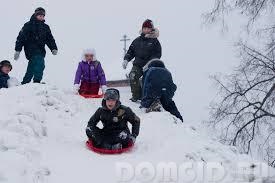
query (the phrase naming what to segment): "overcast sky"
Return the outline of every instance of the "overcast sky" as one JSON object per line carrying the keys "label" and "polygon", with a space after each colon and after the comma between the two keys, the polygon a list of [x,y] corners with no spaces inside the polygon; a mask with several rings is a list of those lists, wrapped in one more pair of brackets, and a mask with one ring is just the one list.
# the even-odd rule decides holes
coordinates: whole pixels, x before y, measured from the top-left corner
{"label": "overcast sky", "polygon": [[[88,0],[69,1],[61,0],[35,1],[37,0],[2,0],[0,8],[0,20],[1,24],[0,35],[0,59],[8,59],[12,60],[14,51],[14,44],[19,31],[25,22],[29,20],[35,8],[41,6],[46,9],[46,23],[50,25],[52,32],[55,37],[59,50],[59,55],[55,57],[48,52],[46,59],[45,81],[52,84],[56,84],[67,88],[71,88],[73,84],[73,78],[77,64],[80,60],[81,53],[84,48],[94,47],[97,51],[97,57],[102,63],[108,79],[117,79],[124,78],[126,71],[123,71],[121,67],[123,52],[123,44],[119,41],[123,34],[127,34],[132,40],[137,37],[143,21],[147,18],[152,19],[156,27],[160,29],[160,39],[163,49],[163,59],[169,69],[173,74],[175,82],[178,86],[178,90],[175,98],[177,103],[182,111],[186,121],[191,122],[199,122],[207,118],[207,112],[206,108],[214,96],[215,91],[209,79],[209,75],[219,72],[225,72],[231,69],[237,61],[232,44],[235,37],[220,34],[218,27],[212,28],[206,28],[202,26],[202,14],[212,7],[214,0],[174,0],[170,1],[164,0],[140,0],[136,1],[122,0],[111,1],[103,0],[98,1]],[[27,62],[23,52],[19,61],[13,63],[15,68],[11,75],[18,77],[21,80],[25,71]]]}

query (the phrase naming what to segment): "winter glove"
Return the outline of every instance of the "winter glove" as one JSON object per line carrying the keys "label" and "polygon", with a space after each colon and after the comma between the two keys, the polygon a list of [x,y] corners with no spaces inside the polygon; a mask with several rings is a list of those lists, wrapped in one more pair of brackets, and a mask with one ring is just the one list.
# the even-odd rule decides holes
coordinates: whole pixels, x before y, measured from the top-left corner
{"label": "winter glove", "polygon": [[126,60],[124,60],[122,64],[124,70],[125,69],[126,69],[129,62]]}
{"label": "winter glove", "polygon": [[86,131],[92,131],[91,127],[87,126],[86,129]]}
{"label": "winter glove", "polygon": [[90,138],[95,138],[95,136],[91,128],[92,127],[87,126],[86,129],[86,135]]}
{"label": "winter glove", "polygon": [[80,93],[79,92],[80,86],[80,84],[75,84],[73,88],[73,92],[76,94]]}
{"label": "winter glove", "polygon": [[127,138],[128,134],[124,131],[123,131],[119,134],[119,138],[125,140]]}
{"label": "winter glove", "polygon": [[17,50],[14,54],[14,60],[18,60],[20,56],[20,52],[18,51]]}
{"label": "winter glove", "polygon": [[58,53],[58,50],[52,50],[52,54],[55,55],[59,54]]}
{"label": "winter glove", "polygon": [[107,89],[107,86],[106,85],[102,85],[101,87],[103,95],[106,91]]}

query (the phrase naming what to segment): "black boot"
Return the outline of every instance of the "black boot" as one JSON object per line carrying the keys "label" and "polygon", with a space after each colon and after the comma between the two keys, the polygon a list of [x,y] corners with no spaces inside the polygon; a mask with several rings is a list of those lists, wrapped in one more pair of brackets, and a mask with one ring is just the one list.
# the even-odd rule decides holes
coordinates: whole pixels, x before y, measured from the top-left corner
{"label": "black boot", "polygon": [[146,113],[153,112],[161,112],[162,111],[162,107],[161,103],[159,99],[158,99],[154,101],[149,108],[146,109]]}
{"label": "black boot", "polygon": [[131,100],[131,101],[135,103],[138,102],[139,99],[133,97],[129,99]]}

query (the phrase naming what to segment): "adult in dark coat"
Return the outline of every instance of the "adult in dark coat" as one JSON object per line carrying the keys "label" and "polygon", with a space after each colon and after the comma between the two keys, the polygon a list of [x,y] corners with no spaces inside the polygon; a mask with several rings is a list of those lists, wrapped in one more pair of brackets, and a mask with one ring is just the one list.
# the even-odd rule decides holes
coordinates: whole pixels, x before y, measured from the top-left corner
{"label": "adult in dark coat", "polygon": [[159,33],[158,29],[154,27],[153,23],[151,20],[147,20],[143,23],[142,28],[141,35],[133,41],[128,50],[126,55],[125,55],[123,64],[123,68],[126,69],[129,62],[133,59],[134,59],[133,63],[133,67],[130,73],[130,82],[131,86],[132,96],[131,101],[135,102],[140,99],[141,99],[142,92],[139,80],[142,77],[143,73],[143,67],[151,60],[155,58],[159,58],[160,59],[162,54],[162,50],[160,42],[158,41]]}
{"label": "adult in dark coat", "polygon": [[44,59],[46,54],[45,45],[47,45],[51,51],[53,55],[57,55],[58,49],[53,36],[51,32],[50,28],[45,22],[45,10],[42,8],[37,8],[31,18],[29,22],[25,23],[18,36],[16,41],[14,59],[18,60],[23,47],[25,52],[26,57],[29,61],[28,68],[22,83],[23,84],[29,83],[33,78],[33,81],[38,83],[42,80],[43,76],[43,72],[45,67]]}
{"label": "adult in dark coat", "polygon": [[183,120],[182,116],[180,113],[177,108],[175,103],[172,99],[177,88],[178,87],[174,84],[172,76],[170,72],[166,69],[164,64],[161,60],[157,59],[154,59],[148,63],[148,66],[145,66],[144,76],[143,83],[143,97],[141,103],[141,107],[147,109],[147,111],[154,110],[153,108],[157,106],[158,102],[161,104],[164,109],[181,120],[182,122]]}
{"label": "adult in dark coat", "polygon": [[[108,89],[105,93],[104,98],[102,102],[102,107],[99,108],[91,118],[88,123],[88,125],[86,129],[86,133],[90,140],[92,140],[95,146],[108,149],[118,149],[124,147],[128,145],[130,141],[134,143],[136,138],[139,134],[140,124],[140,120],[130,108],[122,105],[119,99],[119,91],[115,89]],[[97,124],[101,121],[103,125],[102,129],[98,128]],[[131,133],[128,127],[128,122],[131,123],[132,127]]]}

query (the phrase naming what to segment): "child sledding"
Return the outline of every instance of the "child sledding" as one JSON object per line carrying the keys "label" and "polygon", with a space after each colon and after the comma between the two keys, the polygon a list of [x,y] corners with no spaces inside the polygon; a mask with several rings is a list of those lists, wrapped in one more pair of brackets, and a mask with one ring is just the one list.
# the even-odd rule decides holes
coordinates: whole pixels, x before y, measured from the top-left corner
{"label": "child sledding", "polygon": [[78,67],[75,75],[74,86],[74,92],[86,97],[91,96],[100,96],[99,92],[100,87],[101,89],[104,94],[107,88],[106,83],[106,79],[105,74],[100,62],[96,59],[96,54],[95,49],[87,49],[83,51],[82,60],[78,65]]}
{"label": "child sledding", "polygon": [[[94,148],[92,149],[102,149],[101,153],[108,152],[110,153],[115,152],[123,152],[123,149],[127,149],[135,143],[135,139],[139,134],[140,124],[140,120],[130,108],[122,105],[120,101],[120,95],[118,89],[107,89],[104,95],[104,99],[102,101],[102,107],[98,108],[98,109],[94,114],[89,121],[86,129],[86,133],[89,139],[88,144]],[[98,122],[102,122],[103,128],[101,129],[97,127]],[[133,126],[131,132],[128,127],[128,122]]]}

